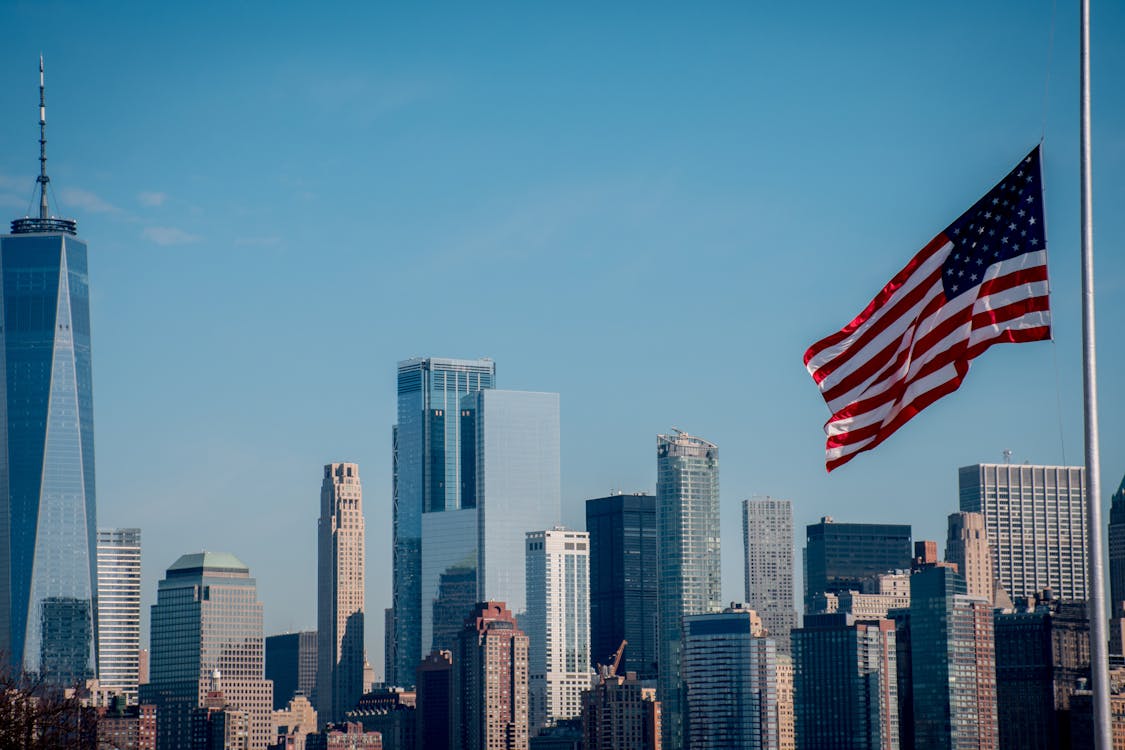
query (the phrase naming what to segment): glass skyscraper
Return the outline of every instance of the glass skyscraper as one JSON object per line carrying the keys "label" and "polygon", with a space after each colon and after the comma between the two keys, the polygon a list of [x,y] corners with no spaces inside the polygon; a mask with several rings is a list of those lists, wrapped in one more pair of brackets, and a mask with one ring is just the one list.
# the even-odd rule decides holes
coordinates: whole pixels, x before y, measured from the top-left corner
{"label": "glass skyscraper", "polygon": [[657,435],[657,518],[659,561],[660,620],[659,696],[663,706],[664,746],[671,748],[685,747],[683,732],[684,707],[681,665],[684,616],[721,611],[721,588],[718,453],[717,445],[679,431],[673,435]]}
{"label": "glass skyscraper", "polygon": [[[388,684],[413,684],[416,665],[430,645],[423,643],[422,558],[423,514],[475,507],[474,479],[463,475],[460,397],[478,390],[494,388],[495,382],[495,364],[489,359],[467,360],[432,358],[413,358],[398,364],[398,420],[393,432],[393,654],[386,660]],[[467,484],[470,488],[469,497],[462,501],[462,488]]]}
{"label": "glass skyscraper", "polygon": [[820,522],[806,526],[806,546],[804,552],[805,613],[815,612],[814,599],[817,594],[862,590],[862,579],[875,574],[911,568],[911,526],[892,524],[837,523],[830,517],[823,517]]}
{"label": "glass skyscraper", "polygon": [[[96,531],[90,314],[86,244],[76,236],[76,222],[48,216],[45,136],[41,130],[40,216],[13,220],[10,234],[0,236],[0,426],[0,616],[0,652],[7,654],[12,666],[45,675],[52,682],[71,685],[95,674]],[[45,127],[41,69],[41,129]]]}

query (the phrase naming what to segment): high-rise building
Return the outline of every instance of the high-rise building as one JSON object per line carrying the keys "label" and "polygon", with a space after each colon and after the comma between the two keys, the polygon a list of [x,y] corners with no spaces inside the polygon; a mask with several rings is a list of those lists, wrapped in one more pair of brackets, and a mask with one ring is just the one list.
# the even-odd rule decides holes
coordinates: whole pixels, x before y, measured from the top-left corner
{"label": "high-rise building", "polygon": [[950,566],[933,566],[915,573],[911,579],[911,598],[909,621],[914,747],[944,750],[989,750],[998,747],[996,671],[992,601],[966,596],[965,579]]}
{"label": "high-rise building", "polygon": [[265,637],[265,677],[273,683],[273,707],[275,711],[283,709],[298,694],[305,695],[315,707],[318,663],[318,635],[316,631],[302,631]]}
{"label": "high-rise building", "polygon": [[1111,601],[1109,609],[1112,616],[1119,617],[1125,612],[1125,545],[1125,477],[1112,498],[1109,521],[1108,542],[1110,573]]}
{"label": "high-rise building", "polygon": [[136,702],[139,679],[141,570],[141,549],[140,528],[98,529],[97,552],[98,600],[97,604],[98,638],[98,677],[100,686],[120,692],[131,704]]}
{"label": "high-rise building", "polygon": [[804,552],[804,588],[806,613],[814,612],[813,597],[821,593],[837,593],[851,590],[860,591],[863,579],[874,574],[911,568],[911,529],[910,525],[845,523],[837,523],[830,517],[823,517],[820,522],[806,526],[806,544]]}
{"label": "high-rise building", "polygon": [[993,579],[1012,599],[1033,597],[1050,587],[1060,599],[1087,599],[1087,529],[1085,469],[1078,467],[1003,464],[977,464],[959,469],[960,511],[983,514],[993,563]]}
{"label": "high-rise building", "polygon": [[762,636],[762,622],[753,611],[745,608],[730,608],[721,613],[694,615],[684,617],[684,636],[682,658],[682,673],[685,686],[685,748],[697,750],[779,750],[777,690],[777,657],[776,640]]}
{"label": "high-rise building", "polygon": [[796,747],[805,750],[899,750],[898,688],[895,625],[889,620],[858,621],[850,614],[805,615],[803,628],[792,630],[795,731]]}
{"label": "high-rise building", "polygon": [[1020,602],[1017,608],[1005,611],[994,610],[997,709],[1000,747],[1024,750],[1045,750],[1068,746],[1072,726],[1071,698],[1079,687],[1079,681],[1090,677],[1089,623],[1085,602],[1068,602],[1052,599]]}
{"label": "high-rise building", "polygon": [[407,684],[413,679],[415,666],[430,647],[423,640],[422,546],[424,514],[475,508],[475,498],[471,496],[462,501],[463,485],[476,486],[473,477],[462,476],[461,424],[460,399],[473,391],[493,388],[495,383],[495,364],[489,359],[469,360],[430,358],[415,358],[399,362],[397,386],[398,399],[397,422],[393,431],[393,642],[392,657],[385,678],[388,684]]}
{"label": "high-rise building", "polygon": [[318,629],[317,710],[321,721],[341,721],[346,711],[354,707],[363,692],[364,646],[364,610],[365,530],[359,469],[355,463],[333,463],[325,466],[321,492],[320,515],[318,523]]}
{"label": "high-rise building", "polygon": [[[661,704],[656,698],[656,690],[643,681],[633,672],[619,674],[614,666],[601,668],[591,690],[584,694],[582,720],[584,744],[585,750],[619,750],[624,747],[633,750],[658,750],[662,749]],[[620,651],[616,659],[620,663]]]}
{"label": "high-rise building", "polygon": [[89,288],[86,244],[76,236],[76,221],[49,216],[47,197],[45,115],[42,60],[40,64],[40,202],[38,216],[13,220],[10,234],[0,236],[0,350],[5,376],[0,386],[0,520],[0,651],[13,667],[45,675],[52,683],[69,685],[95,676],[96,521]]}
{"label": "high-rise building", "polygon": [[681,666],[684,616],[721,611],[721,588],[718,447],[705,440],[679,431],[672,435],[657,435],[657,525],[658,533],[660,616],[659,696],[662,704],[664,741],[666,748],[684,747],[683,720],[683,690]]}
{"label": "high-rise building", "polygon": [[745,591],[746,605],[760,614],[769,635],[776,640],[779,650],[789,654],[789,631],[796,626],[796,612],[794,606],[793,567],[794,547],[792,509],[791,501],[766,497],[743,500],[743,527]]}
{"label": "high-rise building", "polygon": [[459,746],[461,734],[460,727],[460,707],[455,668],[453,662],[453,654],[449,651],[434,651],[423,660],[416,669],[416,725],[417,750],[456,750]]}
{"label": "high-rise building", "polygon": [[794,681],[793,663],[791,656],[787,654],[779,653],[777,659],[777,675],[776,679],[777,689],[778,743],[779,750],[795,750],[796,746],[795,735]]}
{"label": "high-rise building", "polygon": [[503,602],[489,601],[478,604],[465,622],[460,644],[460,656],[456,664],[459,674],[461,717],[461,749],[466,750],[526,750],[529,742],[528,709],[528,638],[519,627],[515,618]]}
{"label": "high-rise building", "polygon": [[948,531],[945,560],[958,566],[958,571],[966,580],[968,595],[992,601],[994,600],[993,569],[988,543],[984,516],[979,513],[958,512],[948,515]]}
{"label": "high-rise building", "polygon": [[586,528],[590,536],[590,595],[591,651],[593,661],[606,660],[613,654],[622,640],[629,642],[619,673],[635,672],[640,679],[656,679],[658,652],[658,572],[655,497],[644,493],[611,495],[586,501]]}
{"label": "high-rise building", "polygon": [[[228,553],[204,552],[180,556],[158,584],[157,603],[152,606],[150,622],[151,669],[149,682],[141,687],[140,703],[157,705],[158,725],[157,750],[194,750],[198,745],[193,738],[193,721],[199,708],[206,706],[209,693],[220,692],[223,710],[243,715],[248,732],[248,750],[264,750],[272,741],[272,684],[264,678],[264,650],[262,624],[262,604],[257,600],[256,583],[245,564]],[[221,693],[216,687],[221,678]]]}
{"label": "high-rise building", "polygon": [[530,725],[533,731],[558,721],[580,717],[582,691],[590,689],[593,673],[590,667],[589,576],[589,533],[559,527],[542,531],[529,531],[526,535],[527,613],[522,622],[529,639],[529,673]]}

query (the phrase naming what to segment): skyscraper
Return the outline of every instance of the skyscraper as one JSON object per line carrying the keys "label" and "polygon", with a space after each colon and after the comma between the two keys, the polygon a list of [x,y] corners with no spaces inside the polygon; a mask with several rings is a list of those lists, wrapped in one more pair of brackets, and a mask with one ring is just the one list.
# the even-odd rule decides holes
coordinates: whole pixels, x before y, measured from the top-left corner
{"label": "skyscraper", "polygon": [[960,468],[959,473],[960,511],[984,514],[996,582],[1013,598],[1033,597],[1049,586],[1062,599],[1087,599],[1087,521],[1085,495],[1085,471],[1083,467],[1001,464],[979,464]]}
{"label": "skyscraper", "polygon": [[590,689],[593,673],[590,666],[589,575],[589,533],[556,527],[545,531],[529,531],[526,535],[527,613],[523,620],[524,629],[529,639],[529,672],[530,724],[533,731],[563,719],[574,719],[580,717],[582,691]]}
{"label": "skyscraper", "polygon": [[158,585],[157,603],[151,607],[151,658],[150,681],[141,687],[141,703],[157,705],[158,723],[157,750],[193,750],[193,720],[219,681],[225,708],[243,715],[249,730],[248,750],[264,750],[272,741],[272,684],[264,678],[262,604],[257,600],[256,583],[245,564],[229,553],[206,552],[183,555],[172,565]]}
{"label": "skyscraper", "polygon": [[318,635],[316,631],[302,631],[265,637],[265,677],[273,683],[273,707],[275,711],[283,709],[299,693],[305,696],[315,707],[318,663]]}
{"label": "skyscraper", "polygon": [[766,497],[743,500],[744,581],[746,605],[758,613],[770,636],[776,640],[779,650],[789,654],[789,631],[796,626],[796,612],[794,608],[793,569],[794,543],[791,501]]}
{"label": "skyscraper", "polygon": [[658,601],[658,574],[655,496],[636,492],[592,499],[586,501],[586,528],[590,536],[590,605],[592,662],[606,661],[615,651],[623,639],[628,642],[619,673],[635,672],[640,679],[657,679],[658,640],[657,635]]}
{"label": "skyscraper", "polygon": [[677,431],[674,435],[657,435],[657,521],[659,552],[660,629],[659,692],[663,713],[664,746],[671,748],[684,747],[682,666],[683,616],[721,611],[718,447],[706,440]]}
{"label": "skyscraper", "polygon": [[478,604],[465,622],[460,644],[459,659],[454,661],[459,672],[462,741],[460,747],[464,750],[527,750],[529,739],[528,714],[528,639],[504,602],[488,601]]}
{"label": "skyscraper", "polygon": [[86,244],[76,236],[76,222],[48,215],[43,67],[40,59],[40,215],[11,221],[11,234],[0,236],[0,351],[4,364],[0,395],[0,575],[0,649],[14,667],[45,674],[52,683],[71,684],[93,676],[95,668],[96,519],[89,294]]}
{"label": "skyscraper", "polygon": [[948,515],[948,531],[945,560],[957,565],[959,573],[965,578],[969,595],[990,601],[994,600],[993,579],[993,568],[987,538],[984,516],[979,513],[960,512]]}
{"label": "skyscraper", "polygon": [[139,679],[141,570],[141,539],[140,528],[98,529],[97,557],[98,593],[97,615],[98,625],[98,678],[101,686],[119,691],[131,704],[136,702]]}
{"label": "skyscraper", "polygon": [[434,651],[419,664],[416,670],[416,728],[417,750],[457,750],[460,740],[460,708],[453,654],[449,651]]}
{"label": "skyscraper", "polygon": [[1125,610],[1122,605],[1125,600],[1125,477],[1112,497],[1109,522],[1108,545],[1110,572],[1111,599],[1109,608],[1111,616],[1120,617]]}
{"label": "skyscraper", "polygon": [[732,608],[720,613],[693,615],[684,618],[682,669],[685,686],[685,747],[694,750],[779,750],[777,690],[777,659],[776,640],[762,635],[762,622],[751,609]]}
{"label": "skyscraper", "polygon": [[320,517],[318,523],[318,628],[317,711],[322,721],[341,721],[346,712],[355,706],[363,691],[364,649],[364,612],[365,526],[362,503],[362,488],[357,464],[352,463],[333,463],[325,466],[321,492]]}
{"label": "skyscraper", "polygon": [[911,600],[909,616],[913,727],[915,747],[939,750],[988,750],[999,746],[996,696],[996,669],[992,601],[967,596],[965,579],[951,567],[937,566],[924,569],[911,577]]}
{"label": "skyscraper", "polygon": [[792,631],[795,730],[796,747],[802,750],[899,750],[898,692],[895,626],[890,620],[857,621],[852,615],[837,613],[804,616],[804,627]]}
{"label": "skyscraper", "polygon": [[385,678],[388,684],[408,684],[413,680],[416,663],[430,648],[423,642],[422,559],[423,514],[476,507],[472,497],[462,504],[461,497],[463,484],[475,485],[471,477],[462,477],[460,398],[471,392],[495,387],[495,364],[489,359],[469,360],[430,358],[416,358],[401,361],[398,366],[398,421],[393,431],[393,663]]}
{"label": "skyscraper", "polygon": [[806,526],[805,565],[804,569],[805,609],[807,613],[815,611],[812,598],[819,593],[836,593],[852,590],[861,591],[864,579],[872,575],[900,569],[909,569],[911,565],[911,529],[910,525],[837,523],[830,517],[823,517],[820,522]]}

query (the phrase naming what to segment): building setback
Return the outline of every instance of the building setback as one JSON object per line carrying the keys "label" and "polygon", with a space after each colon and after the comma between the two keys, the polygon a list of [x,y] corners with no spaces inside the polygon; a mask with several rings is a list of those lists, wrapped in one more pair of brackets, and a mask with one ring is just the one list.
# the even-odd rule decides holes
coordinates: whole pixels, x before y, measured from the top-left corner
{"label": "building setback", "polygon": [[684,638],[682,668],[686,698],[685,747],[695,750],[778,750],[777,659],[776,640],[762,636],[762,624],[756,613],[744,608],[732,608],[717,614],[692,615],[684,618]]}
{"label": "building setback", "polygon": [[557,527],[549,530],[526,532],[527,613],[523,621],[529,640],[529,669],[530,719],[532,732],[556,722],[580,717],[582,691],[590,689],[593,673],[590,667],[589,578],[589,533]]}
{"label": "building setback", "polygon": [[708,441],[681,432],[657,436],[657,518],[659,566],[660,617],[659,695],[662,705],[663,742],[667,748],[684,747],[683,676],[681,666],[684,616],[721,611],[721,590],[718,447]]}
{"label": "building setback", "polygon": [[1085,468],[1079,467],[1003,464],[980,464],[959,468],[960,511],[983,514],[997,583],[1012,599],[1034,597],[1048,587],[1063,599],[1085,600],[1087,596],[1087,523],[1085,495]]}
{"label": "building setback", "polygon": [[658,654],[658,572],[656,518],[656,497],[642,493],[612,495],[586,501],[586,528],[590,536],[590,590],[591,652],[593,661],[609,659],[623,639],[629,641],[619,673],[635,672],[640,679],[656,679]]}
{"label": "building setback", "polygon": [[890,620],[858,621],[849,614],[805,615],[803,628],[792,631],[796,747],[802,750],[899,750],[898,680],[895,625]]}
{"label": "building setback", "polygon": [[911,527],[907,525],[882,524],[837,523],[830,517],[823,517],[819,523],[808,525],[806,531],[804,592],[806,613],[815,612],[814,598],[817,594],[861,591],[864,579],[872,575],[911,567]]}
{"label": "building setback", "polygon": [[789,632],[797,623],[797,614],[794,608],[793,564],[794,548],[792,510],[792,501],[772,498],[754,498],[742,501],[744,560],[745,604],[759,614],[769,635],[776,640],[779,650],[789,654]]}
{"label": "building setback", "polygon": [[478,604],[465,622],[460,644],[460,657],[458,661],[461,715],[461,750],[527,750],[529,742],[528,709],[528,640],[504,602],[489,601]]}
{"label": "building setback", "polygon": [[324,467],[318,525],[318,584],[317,709],[320,720],[326,722],[341,721],[346,712],[355,706],[363,691],[364,651],[364,615],[365,527],[359,469],[355,463],[332,463]]}
{"label": "building setback", "polygon": [[98,623],[98,675],[99,685],[119,692],[127,698],[129,703],[136,703],[139,682],[141,567],[141,539],[140,528],[100,529],[98,533],[97,559],[98,593],[97,617]]}
{"label": "building setback", "polygon": [[979,513],[960,512],[948,515],[948,528],[945,560],[958,566],[958,571],[966,580],[968,595],[990,601],[994,601],[993,566],[987,538],[985,517]]}

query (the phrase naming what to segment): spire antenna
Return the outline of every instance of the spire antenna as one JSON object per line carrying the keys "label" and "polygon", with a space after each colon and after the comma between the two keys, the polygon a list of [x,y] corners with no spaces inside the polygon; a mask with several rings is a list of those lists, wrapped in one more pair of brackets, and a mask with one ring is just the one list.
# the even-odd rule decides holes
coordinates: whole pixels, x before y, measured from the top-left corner
{"label": "spire antenna", "polygon": [[40,187],[40,208],[39,219],[44,220],[49,219],[48,198],[48,187],[49,179],[46,168],[47,157],[46,152],[46,135],[45,90],[44,63],[42,53],[39,58],[39,87],[40,99],[39,114],[40,136],[40,153],[41,171],[37,181]]}

